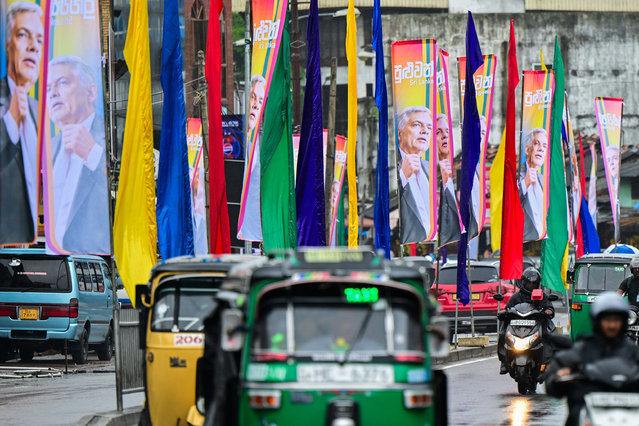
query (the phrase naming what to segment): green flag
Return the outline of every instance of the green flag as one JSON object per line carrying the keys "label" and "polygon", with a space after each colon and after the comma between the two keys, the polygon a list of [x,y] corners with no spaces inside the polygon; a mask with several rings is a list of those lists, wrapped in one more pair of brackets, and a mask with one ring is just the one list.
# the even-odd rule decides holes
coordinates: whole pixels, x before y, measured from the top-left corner
{"label": "green flag", "polygon": [[542,285],[558,292],[565,292],[561,270],[562,263],[568,240],[568,225],[567,221],[568,213],[565,176],[561,134],[565,87],[564,70],[558,39],[556,37],[553,67],[555,78],[555,87],[552,104],[550,148],[549,205],[547,215],[547,238],[542,241],[541,263]]}
{"label": "green flag", "polygon": [[272,79],[264,114],[263,125],[264,132],[260,148],[261,154],[261,208],[264,252],[268,253],[274,249],[280,249],[297,248],[295,184],[293,165],[292,127],[291,118],[290,67],[290,49],[289,18],[287,13],[279,52]]}

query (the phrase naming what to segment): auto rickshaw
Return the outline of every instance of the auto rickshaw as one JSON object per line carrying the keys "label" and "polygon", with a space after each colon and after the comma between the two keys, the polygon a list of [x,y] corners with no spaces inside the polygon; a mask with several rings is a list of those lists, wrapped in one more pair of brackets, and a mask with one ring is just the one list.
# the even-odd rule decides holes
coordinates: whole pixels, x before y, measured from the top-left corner
{"label": "auto rickshaw", "polygon": [[205,406],[206,425],[267,425],[352,426],[378,424],[425,425],[446,424],[446,375],[431,368],[431,358],[448,354],[448,326],[446,317],[433,317],[437,304],[424,292],[424,275],[418,270],[396,261],[390,262],[370,252],[315,249],[290,254],[284,259],[272,259],[261,265],[240,265],[232,270],[216,297],[219,303],[205,325],[206,343],[205,356],[198,362],[197,385],[198,407]]}
{"label": "auto rickshaw", "polygon": [[217,304],[215,297],[230,268],[238,263],[257,260],[255,256],[232,255],[177,257],[158,264],[153,268],[149,283],[136,286],[136,308],[140,310],[140,348],[145,351],[144,374],[145,402],[139,424],[166,425],[184,425],[201,423],[203,419],[198,419],[197,411],[190,408],[195,405],[195,384],[196,364],[204,350],[204,319],[213,311]]}
{"label": "auto rickshaw", "polygon": [[599,294],[605,291],[616,291],[623,280],[630,275],[629,263],[634,254],[590,254],[581,257],[575,261],[574,268],[568,272],[568,281],[572,282],[572,288],[570,318],[570,336],[574,341],[579,335],[592,334],[592,329],[590,314],[590,306]]}

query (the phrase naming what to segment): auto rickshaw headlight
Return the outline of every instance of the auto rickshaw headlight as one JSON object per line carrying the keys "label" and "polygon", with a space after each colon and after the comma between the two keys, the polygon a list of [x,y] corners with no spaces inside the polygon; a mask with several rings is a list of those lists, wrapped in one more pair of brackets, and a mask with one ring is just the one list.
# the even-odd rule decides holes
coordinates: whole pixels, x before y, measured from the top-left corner
{"label": "auto rickshaw headlight", "polygon": [[628,319],[627,321],[628,325],[634,325],[637,321],[638,317],[636,312],[632,310],[629,311]]}
{"label": "auto rickshaw headlight", "polygon": [[268,391],[256,390],[254,391],[249,391],[249,404],[252,408],[263,409],[276,409],[280,408],[281,404],[281,395],[280,391]]}

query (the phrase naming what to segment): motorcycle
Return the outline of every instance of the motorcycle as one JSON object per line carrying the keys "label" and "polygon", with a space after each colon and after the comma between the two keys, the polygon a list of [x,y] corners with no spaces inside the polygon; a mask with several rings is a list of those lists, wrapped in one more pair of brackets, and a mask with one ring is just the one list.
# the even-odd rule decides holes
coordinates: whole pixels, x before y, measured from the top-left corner
{"label": "motorcycle", "polygon": [[631,340],[636,344],[639,344],[639,308],[631,304],[630,310],[631,308],[630,313],[628,319],[628,327],[626,333],[627,337]]}
{"label": "motorcycle", "polygon": [[[499,319],[505,321],[505,339],[504,339],[506,362],[508,366],[510,376],[517,382],[518,392],[523,395],[536,392],[537,384],[543,381],[542,373],[545,368],[543,356],[544,352],[543,332],[547,316],[544,311],[529,303],[520,303],[506,310],[506,312],[498,315]],[[532,301],[544,299],[541,289],[533,290]],[[499,301],[504,299],[501,294],[494,294],[494,299]],[[551,300],[556,299],[555,295],[550,295]]]}
{"label": "motorcycle", "polygon": [[636,424],[639,417],[639,368],[636,363],[621,357],[613,357],[599,360],[595,362],[586,364],[578,371],[558,380],[565,383],[574,382],[574,386],[584,391],[584,406],[580,409],[579,420],[579,425],[598,426],[605,426],[631,424]]}

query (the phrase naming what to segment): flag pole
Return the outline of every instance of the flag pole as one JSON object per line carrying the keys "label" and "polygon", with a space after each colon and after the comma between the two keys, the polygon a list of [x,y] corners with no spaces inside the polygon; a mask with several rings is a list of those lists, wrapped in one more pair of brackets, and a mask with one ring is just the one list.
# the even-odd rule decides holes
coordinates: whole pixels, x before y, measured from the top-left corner
{"label": "flag pole", "polygon": [[[470,307],[471,325],[471,329],[472,337],[475,337],[475,332],[474,315],[473,304],[472,281],[470,262],[471,261],[470,254],[470,237],[467,244],[467,270],[468,282],[470,298]],[[471,209],[471,215],[472,213],[472,207]],[[472,201],[472,196],[471,199]]]}
{"label": "flag pole", "polygon": [[[250,43],[251,37],[251,1],[247,0],[245,6],[245,40],[244,51],[245,73],[244,100],[245,119],[243,121],[245,145],[245,162],[247,161],[246,156],[250,148],[248,134],[248,118],[250,114],[249,106],[250,98],[251,72],[250,68],[251,62],[250,55],[251,47]],[[252,242],[244,240],[244,250],[246,254],[252,254]]]}

